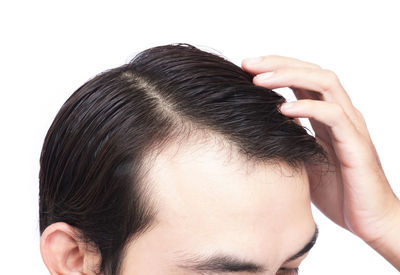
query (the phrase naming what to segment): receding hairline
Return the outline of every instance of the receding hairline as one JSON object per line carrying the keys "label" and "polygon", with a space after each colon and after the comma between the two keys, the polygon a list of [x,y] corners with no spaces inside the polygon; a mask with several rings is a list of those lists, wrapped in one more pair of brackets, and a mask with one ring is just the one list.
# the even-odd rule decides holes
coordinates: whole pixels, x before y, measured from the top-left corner
{"label": "receding hairline", "polygon": [[209,129],[203,128],[198,129],[190,128],[182,128],[168,137],[162,142],[157,144],[155,147],[149,148],[143,157],[143,180],[145,180],[158,158],[160,154],[167,155],[172,159],[187,149],[193,152],[207,148],[221,153],[221,161],[226,164],[241,164],[237,166],[240,171],[248,174],[256,168],[268,166],[272,169],[278,170],[283,174],[284,174],[283,170],[293,173],[289,176],[298,176],[305,172],[305,166],[303,161],[299,161],[296,167],[290,165],[283,159],[257,159],[248,154],[245,154],[238,145],[221,134]]}
{"label": "receding hairline", "polygon": [[304,163],[295,168],[291,166],[286,162],[282,160],[275,160],[255,161],[246,157],[235,144],[229,141],[220,134],[209,131],[203,130],[191,133],[191,135],[184,134],[179,137],[171,137],[153,148],[142,156],[142,162],[139,180],[139,184],[144,192],[149,206],[156,216],[159,211],[159,202],[156,198],[156,185],[152,176],[153,169],[160,155],[172,160],[181,154],[190,151],[188,157],[192,153],[207,149],[216,151],[221,158],[217,159],[227,165],[234,165],[235,171],[249,175],[255,170],[268,168],[268,171],[273,171],[285,177],[304,177],[304,173],[307,173]]}
{"label": "receding hairline", "polygon": [[[255,169],[262,164],[264,169],[266,165],[271,169],[280,173],[284,176],[292,177],[295,176],[302,176],[306,171],[304,165],[300,165],[298,169],[294,169],[289,164],[284,161],[272,160],[267,160],[264,162],[255,162],[247,159],[234,144],[222,136],[211,131],[199,131],[188,136],[184,135],[166,140],[163,144],[157,144],[158,146],[151,149],[147,154],[143,156],[143,165],[144,171],[142,171],[139,184],[143,185],[147,198],[146,202],[155,215],[151,223],[145,230],[128,238],[122,254],[123,264],[126,257],[129,247],[133,245],[138,238],[156,228],[160,220],[157,219],[159,210],[160,203],[157,199],[156,190],[154,183],[149,176],[152,170],[154,162],[157,161],[157,157],[162,154],[168,152],[169,157],[173,158],[179,155],[184,150],[204,150],[204,148],[211,148],[221,152],[221,156],[225,156],[225,159],[220,160],[226,163],[240,163],[245,165],[237,165],[241,172],[250,173],[252,169]],[[289,175],[284,172],[293,173]]]}

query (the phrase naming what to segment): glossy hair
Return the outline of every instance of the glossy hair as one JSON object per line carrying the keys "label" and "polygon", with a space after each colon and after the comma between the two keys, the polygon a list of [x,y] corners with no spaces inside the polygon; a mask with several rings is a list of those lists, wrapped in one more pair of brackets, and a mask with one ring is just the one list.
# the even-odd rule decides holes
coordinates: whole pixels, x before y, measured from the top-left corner
{"label": "glossy hair", "polygon": [[145,159],[150,153],[201,132],[216,136],[238,149],[241,155],[249,162],[285,162],[295,169],[301,164],[326,160],[326,154],[314,137],[308,134],[305,128],[295,123],[294,119],[282,115],[277,107],[286,100],[274,91],[254,85],[252,81],[253,76],[223,57],[200,49],[187,43],[177,43],[150,48],[139,53],[127,64],[102,72],[89,80],[75,91],[61,107],[46,135],[40,159],[39,191],[40,233],[50,224],[61,221],[77,228],[83,241],[92,244],[101,254],[101,264],[98,270],[105,275],[118,274],[126,244],[150,228],[156,213],[145,178]]}

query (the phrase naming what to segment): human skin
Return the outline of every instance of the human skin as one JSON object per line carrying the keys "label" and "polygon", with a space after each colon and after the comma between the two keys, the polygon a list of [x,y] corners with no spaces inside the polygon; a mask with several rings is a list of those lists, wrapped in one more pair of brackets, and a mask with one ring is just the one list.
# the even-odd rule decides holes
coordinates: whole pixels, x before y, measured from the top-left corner
{"label": "human skin", "polygon": [[253,80],[254,84],[271,89],[275,88],[288,87],[292,89],[298,100],[287,104],[281,108],[281,112],[287,116],[309,118],[317,140],[328,153],[332,164],[331,172],[322,174],[319,166],[307,167],[309,177],[312,202],[328,217],[339,225],[352,232],[366,242],[400,271],[400,202],[392,190],[385,175],[362,114],[354,106],[335,73],[314,64],[293,58],[272,55],[242,60],[242,68],[255,75]]}
{"label": "human skin", "polygon": [[[154,188],[151,192],[158,203],[159,212],[155,227],[130,244],[124,261],[122,274],[199,274],[178,266],[181,262],[191,254],[208,256],[218,252],[250,260],[265,266],[270,270],[257,274],[293,274],[282,270],[278,272],[280,268],[296,268],[305,257],[283,264],[286,259],[295,254],[311,239],[315,231],[315,223],[312,216],[307,174],[304,168],[297,174],[282,162],[280,166],[267,164],[255,166],[247,164],[235,154],[230,155],[210,140],[199,144],[186,144],[180,147],[173,146],[158,156],[149,173],[149,181]],[[203,274],[223,274],[219,272]],[[244,272],[236,274],[250,274]]]}
{"label": "human skin", "polygon": [[[291,275],[298,274],[295,270],[308,253],[294,260],[285,262],[303,248],[312,238],[315,232],[315,223],[312,216],[308,178],[304,165],[297,172],[284,163],[268,164],[255,164],[244,161],[234,148],[223,146],[221,140],[212,137],[199,141],[197,136],[193,136],[182,144],[173,144],[162,151],[149,166],[146,181],[151,187],[151,200],[155,201],[158,211],[155,223],[150,229],[129,243],[122,261],[121,275],[136,275],[149,274],[153,275],[214,274],[266,274]],[[74,239],[73,228],[65,223],[59,222],[49,226],[42,235],[41,244],[43,259],[52,274],[95,274],[95,267],[100,261],[100,256]],[[187,267],[194,255],[208,257],[217,253],[228,255],[264,266],[264,271],[256,273],[242,272],[223,272],[217,269],[213,272],[195,271]]]}
{"label": "human skin", "polygon": [[[291,87],[298,99],[290,108],[281,108],[281,112],[288,116],[309,118],[317,139],[329,154],[333,168],[327,174],[320,174],[321,167],[304,166],[297,173],[283,163],[276,165],[268,163],[255,165],[244,161],[235,150],[229,152],[221,140],[205,139],[195,136],[181,144],[172,144],[159,154],[151,164],[147,179],[151,187],[151,195],[158,208],[156,222],[151,229],[129,243],[122,261],[121,275],[152,274],[232,274],[219,272],[195,272],[183,267],[183,260],[193,254],[208,256],[217,252],[227,254],[265,266],[265,270],[256,274],[270,275],[275,274],[284,275],[297,274],[293,269],[298,267],[308,253],[292,261],[284,262],[300,250],[313,236],[315,225],[311,211],[311,201],[332,220],[364,240],[400,270],[399,248],[400,216],[400,202],[391,189],[385,176],[361,113],[354,107],[335,74],[314,64],[283,56],[263,56],[255,62],[243,61],[242,68],[255,75],[254,84],[269,88]],[[101,260],[98,255],[74,238],[74,228],[64,223],[60,222],[50,225],[41,236],[41,251],[45,263],[52,274],[94,274],[93,267]],[[267,72],[275,72],[267,80],[260,77]],[[234,272],[239,275],[254,274],[249,272]]]}

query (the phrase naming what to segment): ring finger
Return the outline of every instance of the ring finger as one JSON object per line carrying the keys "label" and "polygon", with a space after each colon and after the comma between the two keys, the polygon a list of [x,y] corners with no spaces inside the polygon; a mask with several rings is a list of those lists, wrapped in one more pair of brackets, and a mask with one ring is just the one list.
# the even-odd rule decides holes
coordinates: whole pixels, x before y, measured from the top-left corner
{"label": "ring finger", "polygon": [[[272,74],[264,73],[258,74],[253,80],[254,84],[272,89],[275,88],[289,87],[295,90],[297,99],[317,99],[337,103],[342,106],[347,115],[354,121],[358,121],[358,116],[352,103],[349,96],[343,88],[335,73],[328,70],[311,68],[297,67],[286,67],[275,70]],[[312,95],[316,93],[320,95]]]}

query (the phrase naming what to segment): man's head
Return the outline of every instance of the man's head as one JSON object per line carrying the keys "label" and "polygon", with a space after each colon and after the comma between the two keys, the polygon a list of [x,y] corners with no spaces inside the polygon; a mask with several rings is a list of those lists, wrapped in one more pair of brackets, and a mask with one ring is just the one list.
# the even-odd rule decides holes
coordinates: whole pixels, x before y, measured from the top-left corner
{"label": "man's head", "polygon": [[311,213],[307,174],[303,164],[324,160],[324,151],[306,131],[292,119],[281,114],[278,109],[284,98],[272,91],[252,84],[252,76],[224,58],[187,44],[176,44],[151,48],[138,54],[130,63],[101,73],[80,87],[63,105],[50,128],[45,140],[41,156],[40,183],[40,211],[41,249],[44,260],[49,269],[55,273],[81,272],[111,274],[218,274],[232,272],[271,274],[282,267],[295,267],[304,256],[285,262],[302,249],[315,238],[315,226]]}

